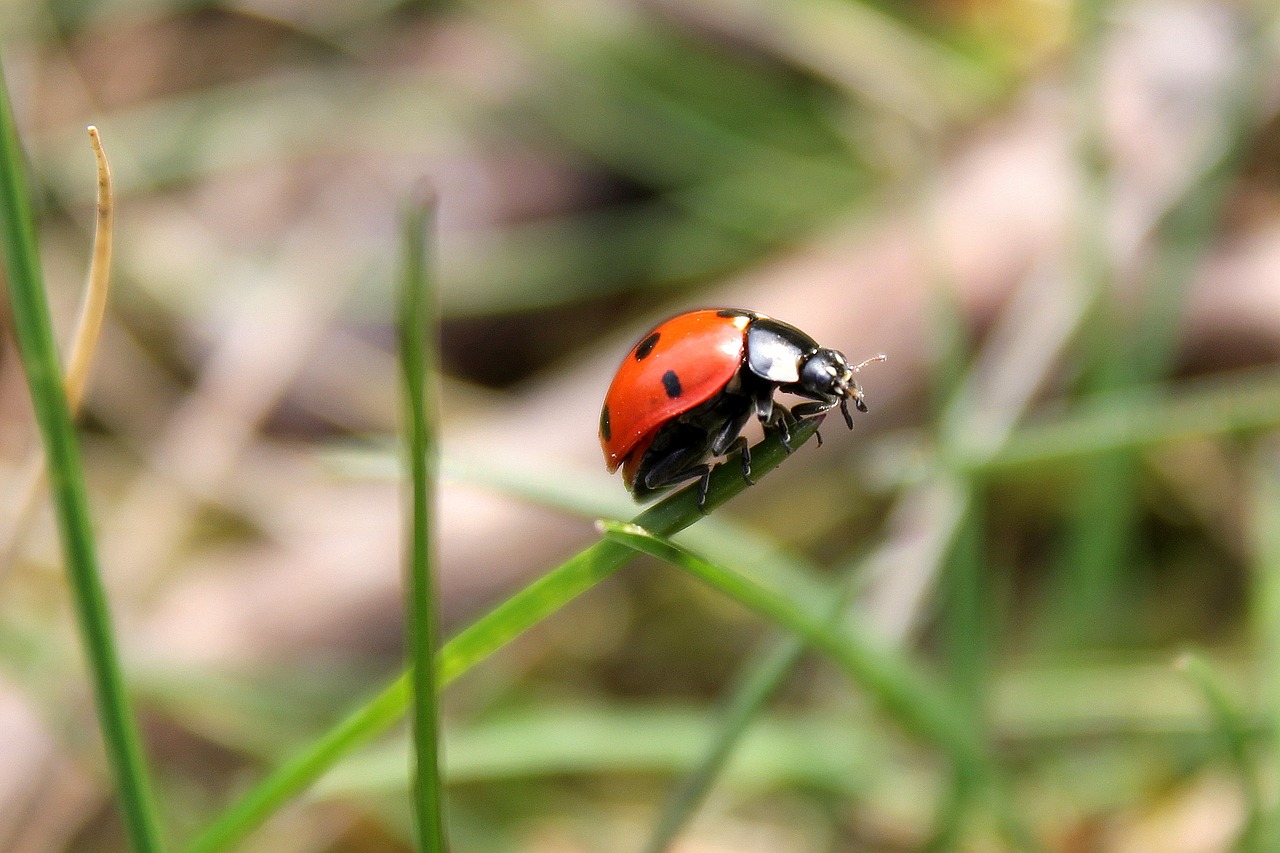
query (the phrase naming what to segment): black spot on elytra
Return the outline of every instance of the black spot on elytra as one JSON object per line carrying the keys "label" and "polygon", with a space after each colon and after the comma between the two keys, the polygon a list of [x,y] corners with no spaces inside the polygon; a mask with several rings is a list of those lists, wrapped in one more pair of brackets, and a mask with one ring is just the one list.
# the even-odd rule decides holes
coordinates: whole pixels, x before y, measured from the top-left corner
{"label": "black spot on elytra", "polygon": [[662,377],[662,383],[668,396],[673,399],[680,397],[682,393],[682,389],[679,378],[674,371],[668,370]]}
{"label": "black spot on elytra", "polygon": [[641,361],[650,355],[660,338],[660,333],[654,332],[644,339],[637,347],[635,353],[635,357],[637,361]]}
{"label": "black spot on elytra", "polygon": [[602,409],[600,420],[600,434],[606,442],[611,441],[611,430],[609,409],[606,404]]}

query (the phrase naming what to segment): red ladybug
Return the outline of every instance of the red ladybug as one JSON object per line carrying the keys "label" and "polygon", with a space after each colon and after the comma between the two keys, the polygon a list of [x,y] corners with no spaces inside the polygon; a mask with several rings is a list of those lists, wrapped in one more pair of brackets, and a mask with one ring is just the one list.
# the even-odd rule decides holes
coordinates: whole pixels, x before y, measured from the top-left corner
{"label": "red ladybug", "polygon": [[[820,346],[801,329],[759,313],[737,309],[707,309],[688,312],[666,320],[641,339],[622,362],[607,393],[600,417],[600,438],[609,472],[622,468],[624,481],[637,500],[645,500],[660,490],[698,477],[698,507],[704,507],[712,466],[707,460],[740,452],[743,478],[750,485],[750,452],[742,431],[753,413],[766,429],[777,428],[789,450],[792,425],[821,415],[838,405],[850,430],[853,426],[849,402],[865,413],[863,391],[853,377],[867,363],[884,359],[883,354],[851,367],[842,352]],[[774,393],[778,390],[810,399],[791,408],[774,404]]]}

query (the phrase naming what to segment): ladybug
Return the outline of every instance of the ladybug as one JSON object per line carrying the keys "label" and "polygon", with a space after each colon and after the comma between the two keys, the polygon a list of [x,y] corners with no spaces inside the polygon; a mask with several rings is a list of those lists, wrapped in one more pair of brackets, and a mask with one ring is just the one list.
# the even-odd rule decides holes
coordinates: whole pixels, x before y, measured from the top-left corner
{"label": "ladybug", "polygon": [[[712,466],[708,459],[740,453],[743,479],[751,485],[749,446],[741,431],[754,413],[766,430],[777,429],[789,453],[792,427],[800,422],[821,416],[838,405],[850,430],[854,427],[848,403],[866,413],[862,390],[853,377],[865,364],[885,359],[881,354],[852,367],[841,352],[819,346],[810,336],[794,326],[750,310],[710,308],[683,313],[660,324],[643,337],[623,360],[607,393],[600,417],[600,439],[609,473],[621,467],[625,483],[637,501],[647,500],[655,492],[698,477],[697,505],[704,509]],[[773,402],[777,390],[809,399],[791,408]]]}

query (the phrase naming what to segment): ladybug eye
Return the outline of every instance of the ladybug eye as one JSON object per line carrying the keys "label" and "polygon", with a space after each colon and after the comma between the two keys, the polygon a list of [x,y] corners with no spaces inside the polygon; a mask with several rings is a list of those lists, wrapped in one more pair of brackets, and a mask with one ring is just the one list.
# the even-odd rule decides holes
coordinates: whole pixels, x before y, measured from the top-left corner
{"label": "ladybug eye", "polygon": [[801,369],[800,384],[810,391],[825,394],[833,393],[835,387],[838,383],[841,372],[824,351],[821,350],[805,361]]}

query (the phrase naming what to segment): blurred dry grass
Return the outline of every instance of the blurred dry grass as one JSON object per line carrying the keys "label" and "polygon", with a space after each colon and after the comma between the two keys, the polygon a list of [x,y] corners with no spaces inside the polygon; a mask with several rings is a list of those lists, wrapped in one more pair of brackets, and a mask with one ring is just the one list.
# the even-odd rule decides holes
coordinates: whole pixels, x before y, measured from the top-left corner
{"label": "blurred dry grass", "polygon": [[[385,441],[398,413],[388,311],[398,201],[424,175],[440,189],[448,453],[477,481],[490,468],[617,497],[596,456],[595,412],[618,356],[649,322],[692,304],[746,305],[787,319],[852,355],[891,354],[865,376],[872,409],[855,433],[806,450],[729,510],[761,536],[831,564],[876,546],[863,612],[883,633],[945,662],[945,557],[966,501],[948,480],[918,476],[944,433],[960,452],[990,453],[1029,408],[1063,412],[1098,343],[1097,310],[1080,284],[1081,127],[1098,124],[1107,160],[1100,224],[1117,305],[1138,305],[1155,250],[1149,237],[1232,129],[1219,120],[1244,71],[1255,116],[1206,257],[1195,261],[1169,388],[1280,358],[1280,187],[1275,30],[1249,55],[1246,10],[1229,2],[1124,3],[1108,9],[1097,114],[1072,82],[1070,9],[1033,0],[919,4],[729,0],[417,4],[14,3],[0,24],[6,71],[44,196],[43,246],[55,314],[68,328],[87,262],[94,182],[83,125],[100,126],[119,182],[115,294],[87,404],[85,438],[107,582],[175,830],[184,837],[257,772],[397,669],[400,641],[398,488],[386,479],[349,477],[329,452]],[[1187,643],[1216,650],[1241,695],[1256,662],[1251,483],[1275,468],[1274,446],[1202,437],[1143,454],[1136,547],[1101,621],[1066,649],[1043,639],[1055,602],[1045,600],[1070,488],[1090,458],[1020,470],[969,498],[985,511],[991,735],[1018,759],[1020,794],[1049,849],[1177,852],[1230,850],[1243,810],[1236,786],[1201,736],[1203,711],[1168,662]],[[658,702],[695,715],[653,724],[683,744],[699,744],[730,674],[761,634],[753,620],[667,574],[615,578],[467,678],[448,698],[460,763],[482,748],[491,716],[567,706],[597,721]],[[118,850],[50,523],[42,519],[0,581],[0,850]],[[884,761],[837,783],[828,769],[740,771],[708,807],[680,851],[916,850],[927,834],[938,774],[930,758],[877,728],[826,669],[807,665],[789,684],[774,724],[808,713],[872,739]],[[585,781],[546,758],[547,774],[477,770],[456,792],[458,849],[564,851],[638,848],[667,777],[697,750],[657,762],[615,756]],[[479,482],[448,482],[442,508],[445,623],[453,628],[593,537],[587,521],[504,496]],[[343,796],[287,810],[249,848],[274,851],[403,849],[404,805],[396,796]],[[0,462],[9,483],[35,441],[24,386],[6,333],[0,358]],[[928,388],[972,362],[959,402],[940,416]],[[947,305],[962,345],[947,350]]]}

